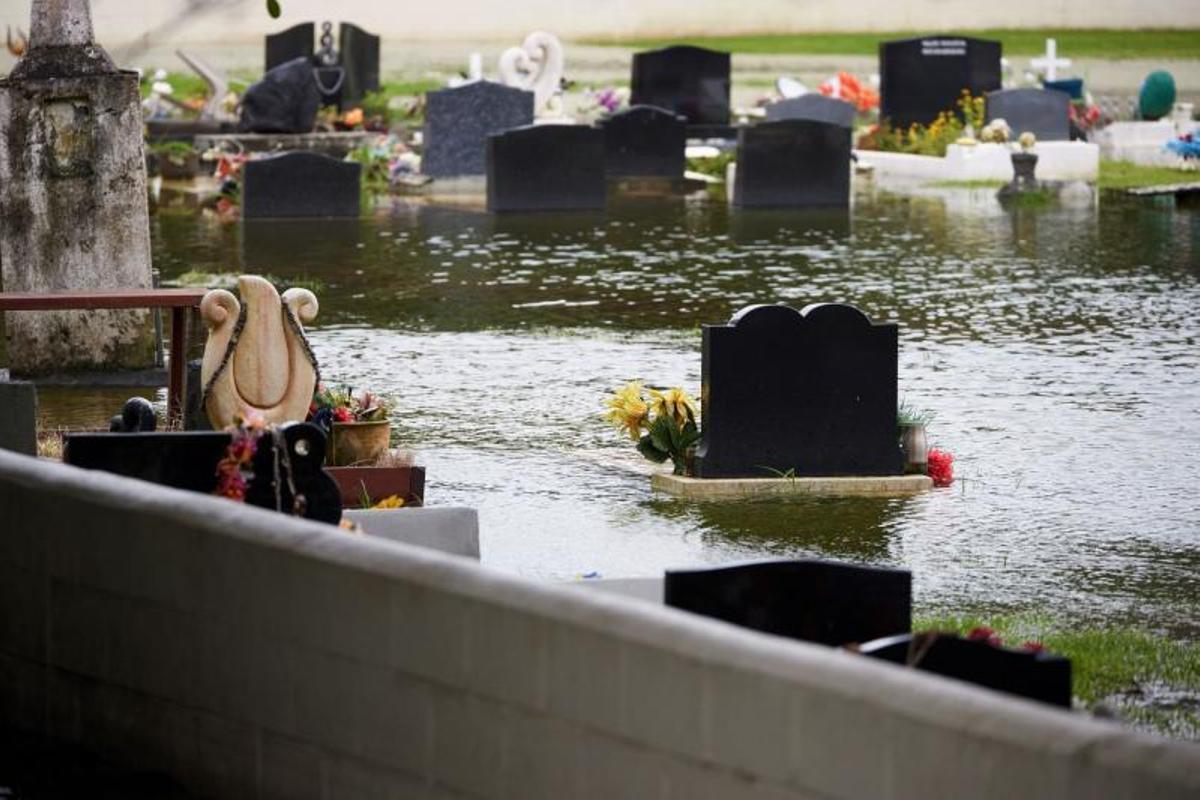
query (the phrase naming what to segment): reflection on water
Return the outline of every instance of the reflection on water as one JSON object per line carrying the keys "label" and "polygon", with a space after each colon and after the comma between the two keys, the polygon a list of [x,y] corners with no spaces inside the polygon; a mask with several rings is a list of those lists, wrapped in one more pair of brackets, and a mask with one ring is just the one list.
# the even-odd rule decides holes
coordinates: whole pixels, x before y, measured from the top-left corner
{"label": "reflection on water", "polygon": [[[850,215],[732,214],[721,204],[667,203],[614,208],[605,215],[503,216],[420,208],[398,201],[371,220],[341,222],[261,223],[226,229],[187,217],[161,216],[155,220],[155,258],[167,277],[186,271],[256,271],[321,280],[321,315],[312,339],[327,379],[374,388],[394,398],[399,438],[424,453],[431,503],[479,506],[487,561],[537,577],[651,575],[669,567],[722,562],[762,555],[821,555],[913,567],[918,604],[925,608],[1047,608],[1079,618],[1129,618],[1193,634],[1200,609],[1200,349],[1197,211],[1105,199],[1104,204],[1004,211],[987,192],[958,195],[860,198]],[[636,453],[597,419],[603,395],[631,377],[699,389],[699,324],[722,322],[746,303],[845,301],[901,326],[901,394],[915,405],[937,410],[932,439],[956,453],[961,486],[902,501],[836,500],[699,505],[656,497],[644,476],[609,466],[616,460],[640,467]]]}

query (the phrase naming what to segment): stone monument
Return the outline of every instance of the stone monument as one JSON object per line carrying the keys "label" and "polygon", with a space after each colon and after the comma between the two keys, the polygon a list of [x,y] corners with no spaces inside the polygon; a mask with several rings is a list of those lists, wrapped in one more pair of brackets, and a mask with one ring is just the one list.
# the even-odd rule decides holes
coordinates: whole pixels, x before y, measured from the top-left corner
{"label": "stone monument", "polygon": [[[0,243],[4,291],[42,293],[112,289],[146,289],[152,287],[150,234],[140,100],[137,73],[119,70],[94,39],[88,0],[33,0],[30,48],[0,87],[0,212],[4,222]],[[10,313],[7,320],[9,366],[15,374],[42,374],[67,370],[151,366],[154,354],[154,334],[148,311],[67,311]]]}

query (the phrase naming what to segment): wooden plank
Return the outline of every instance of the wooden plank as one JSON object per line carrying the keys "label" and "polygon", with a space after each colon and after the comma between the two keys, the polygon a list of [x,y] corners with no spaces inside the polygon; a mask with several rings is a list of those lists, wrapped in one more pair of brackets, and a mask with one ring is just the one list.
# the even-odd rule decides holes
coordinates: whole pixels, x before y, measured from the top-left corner
{"label": "wooden plank", "polygon": [[0,311],[116,309],[197,307],[209,290],[201,288],[190,289],[138,289],[85,292],[23,293],[0,293]]}

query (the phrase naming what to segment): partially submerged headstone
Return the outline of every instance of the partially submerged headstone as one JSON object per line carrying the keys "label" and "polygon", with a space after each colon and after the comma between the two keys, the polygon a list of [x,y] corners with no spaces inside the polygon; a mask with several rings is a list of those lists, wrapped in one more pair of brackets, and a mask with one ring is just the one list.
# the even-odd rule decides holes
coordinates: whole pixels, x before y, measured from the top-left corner
{"label": "partially submerged headstone", "polygon": [[423,174],[436,178],[483,176],[486,172],[487,138],[510,129],[533,124],[535,96],[532,92],[487,81],[477,81],[457,87],[427,92],[424,134],[425,147],[421,169]]}
{"label": "partially submerged headstone", "polygon": [[[48,292],[152,288],[151,253],[141,106],[137,73],[120,71],[93,38],[89,3],[85,0],[34,0],[29,50],[0,85],[0,115],[5,133],[0,138],[0,261],[5,292]],[[149,311],[138,310],[27,312],[7,315],[7,350],[10,367],[15,374],[40,374],[80,369],[143,368],[153,364],[155,339]]]}
{"label": "partially submerged headstone", "polygon": [[[99,470],[179,489],[213,494],[218,485],[217,465],[226,455],[233,436],[227,432],[172,432],[168,433],[95,433],[67,434],[64,438],[63,462],[81,468]],[[260,438],[251,465],[253,474],[247,484],[245,500],[248,504],[334,524],[340,521],[342,513],[341,495],[336,484],[323,469],[326,442],[324,433],[315,425],[300,423],[281,427],[277,436],[269,431]]]}
{"label": "partially submerged headstone", "polygon": [[742,128],[738,133],[738,153],[732,200],[734,206],[770,208],[797,207],[845,207],[849,206],[852,138],[851,129],[838,124],[802,119],[789,119]]}
{"label": "partially submerged headstone", "polygon": [[600,124],[604,134],[606,174],[610,177],[647,177],[682,178],[686,165],[686,120],[666,110],[647,106],[635,106],[604,119]]}
{"label": "partially submerged headstone", "polygon": [[672,46],[660,50],[637,53],[633,58],[630,104],[655,106],[685,117],[690,125],[728,125],[730,120],[731,60],[730,54],[692,46]]}
{"label": "partially submerged headstone", "polygon": [[333,49],[332,23],[323,23],[321,47],[314,51],[315,25],[311,22],[296,25],[279,33],[268,35],[265,40],[265,73],[298,58],[305,58],[311,69],[332,69],[326,82],[326,102],[344,110],[359,104],[365,95],[380,89],[380,38],[350,23],[340,23],[337,51]]}
{"label": "partially submerged headstone", "polygon": [[0,380],[0,448],[31,456],[37,456],[37,396],[35,384],[29,382]]}
{"label": "partially submerged headstone", "polygon": [[696,570],[667,571],[665,578],[664,600],[667,605],[772,634],[834,646],[862,642],[909,632],[911,628],[911,571],[814,560],[793,561],[772,561]]}
{"label": "partially submerged headstone", "polygon": [[283,218],[331,218],[360,216],[362,164],[334,159],[318,153],[296,151],[247,161],[244,167],[242,198],[242,214],[244,219]]}
{"label": "partially submerged headstone", "polygon": [[489,137],[487,157],[487,208],[493,212],[562,210],[601,210],[605,207],[606,189],[603,134],[599,129],[580,125],[534,125],[511,130]]}
{"label": "partially submerged headstone", "polygon": [[697,478],[900,475],[904,471],[897,430],[898,327],[891,323],[876,324],[852,305],[816,304],[799,311],[784,305],[753,305],[736,314],[728,325],[704,325],[702,349],[702,437],[694,463]]}
{"label": "partially submerged headstone", "polygon": [[1012,649],[972,640],[929,632],[911,635],[902,635],[866,643],[859,649],[862,654],[1034,700],[1070,709],[1072,696],[1071,663],[1068,659],[1038,650]]}
{"label": "partially submerged headstone", "polygon": [[855,122],[856,110],[854,105],[846,101],[830,97],[817,93],[809,93],[786,99],[766,106],[767,120],[772,121],[799,119],[826,122],[852,128]]}
{"label": "partially submerged headstone", "polygon": [[1001,88],[1001,44],[997,41],[949,35],[934,36],[880,43],[880,84],[881,98],[880,117],[896,128],[907,128],[914,123],[924,125],[931,123],[941,112],[954,110],[964,90],[976,96]]}
{"label": "partially submerged headstone", "polygon": [[228,291],[219,289],[209,292],[201,303],[200,314],[209,331],[202,367],[203,396],[209,419],[214,429],[223,430],[249,410],[258,413],[269,423],[279,424],[306,420],[317,382],[317,363],[304,335],[302,324],[314,320],[318,311],[318,300],[309,290],[297,288],[288,289],[281,297],[269,282],[257,276],[242,276],[237,280],[241,301]]}
{"label": "partially submerged headstone", "polygon": [[1004,119],[1016,137],[1025,132],[1034,133],[1038,142],[1053,141],[1068,141],[1070,137],[1069,96],[1062,91],[1030,88],[1000,90],[988,93],[986,97],[986,118],[988,122],[997,119]]}

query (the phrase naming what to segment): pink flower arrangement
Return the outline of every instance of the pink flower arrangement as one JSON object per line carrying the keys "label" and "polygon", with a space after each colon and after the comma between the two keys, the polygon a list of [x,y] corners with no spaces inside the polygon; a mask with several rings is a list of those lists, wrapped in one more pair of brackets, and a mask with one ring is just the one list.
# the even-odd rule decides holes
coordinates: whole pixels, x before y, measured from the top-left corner
{"label": "pink flower arrangement", "polygon": [[257,450],[258,441],[266,427],[264,420],[260,413],[247,411],[237,421],[231,429],[232,439],[226,450],[226,456],[218,463],[217,470],[218,484],[214,494],[244,503],[248,484],[248,476],[252,476],[252,462]]}

